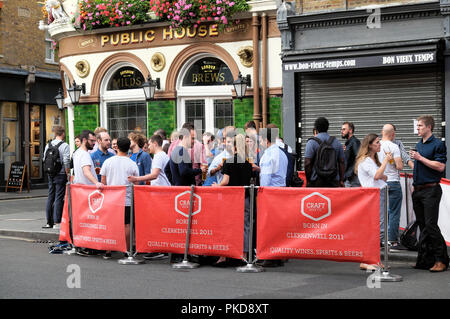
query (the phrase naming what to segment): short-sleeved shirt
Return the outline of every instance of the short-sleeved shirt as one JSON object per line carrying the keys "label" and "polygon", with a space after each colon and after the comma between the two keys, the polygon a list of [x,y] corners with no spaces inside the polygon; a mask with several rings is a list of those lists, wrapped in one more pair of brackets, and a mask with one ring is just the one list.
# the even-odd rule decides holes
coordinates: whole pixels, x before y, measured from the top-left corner
{"label": "short-sleeved shirt", "polygon": [[[392,157],[395,159],[396,158],[401,158],[401,153],[399,147],[394,143],[390,141],[386,140],[381,140],[380,143],[381,145],[380,152],[378,152],[378,157],[381,163],[383,161],[385,157],[388,152],[392,153]],[[388,163],[385,170],[384,174],[388,177],[387,181],[390,182],[395,182],[400,181],[400,173],[398,169],[396,168],[395,164],[392,164]]]}
{"label": "short-sleeved shirt", "polygon": [[260,163],[260,186],[269,186],[282,187],[286,186],[286,175],[288,163],[288,159],[284,152],[280,149],[278,145],[274,144],[267,148],[261,158]]}
{"label": "short-sleeved shirt", "polygon": [[[307,142],[305,150],[305,158],[314,159],[316,152],[320,145],[314,140],[312,139]],[[333,147],[336,151],[336,157],[337,155],[336,161],[343,160],[345,161],[345,157],[344,153],[343,148],[340,142],[335,138],[332,144]],[[329,134],[325,132],[320,132],[316,137],[322,141],[326,141],[330,138]],[[311,172],[311,181],[317,180],[317,175],[313,165]],[[340,181],[339,170],[336,176],[336,181]]]}
{"label": "short-sleeved shirt", "polygon": [[[104,162],[109,158],[113,156],[115,156],[116,155],[108,151],[105,153],[103,152],[98,148],[95,152],[91,153],[90,154],[94,164],[95,167],[97,164],[96,162],[98,162],[98,167],[102,167]],[[101,175],[97,175],[98,180],[101,181]]]}
{"label": "short-sleeved shirt", "polygon": [[90,168],[91,172],[94,177],[96,176],[94,165],[92,159],[90,155],[87,151],[80,149],[78,149],[73,155],[74,171],[74,178],[73,182],[74,184],[78,184],[93,185],[93,183],[84,175],[83,171],[83,167],[86,166],[90,166]]}
{"label": "short-sleeved shirt", "polygon": [[[437,161],[445,164],[447,160],[447,152],[445,144],[433,135],[430,136],[424,144],[422,139],[416,144],[416,148],[418,153],[422,156],[428,159],[433,161]],[[439,183],[442,177],[443,177],[443,173],[439,172],[428,167],[421,162],[416,160],[414,164],[413,185],[420,185],[430,183]]]}
{"label": "short-sleeved shirt", "polygon": [[[54,146],[58,145],[61,142],[63,142],[58,148],[60,159],[62,164],[63,164],[61,169],[59,173],[57,174],[66,174],[65,169],[70,169],[70,149],[69,145],[65,142],[61,140],[57,139],[55,139],[51,141],[51,145]],[[43,161],[45,161],[45,155],[48,149],[48,143],[45,147],[44,152]]]}
{"label": "short-sleeved shirt", "polygon": [[252,174],[252,166],[247,160],[238,158],[237,154],[233,157],[233,162],[225,161],[222,171],[223,174],[229,175],[229,181],[228,186],[246,186],[250,185],[250,182]]}
{"label": "short-sleeved shirt", "polygon": [[165,168],[169,161],[169,157],[164,151],[160,151],[154,155],[152,162],[152,170],[155,169],[160,169],[160,172],[157,178],[151,181],[151,185],[160,186],[169,186],[171,185],[165,173]]}
{"label": "short-sleeved shirt", "polygon": [[[130,159],[134,161],[137,165],[139,170],[139,176],[144,176],[148,174],[150,174],[151,170],[152,160],[149,154],[141,149],[140,148],[139,152],[131,154]],[[144,185],[145,183],[146,182],[142,182],[139,184]]]}
{"label": "short-sleeved shirt", "polygon": [[379,168],[373,159],[369,157],[366,157],[358,166],[358,178],[362,187],[372,187],[381,188],[385,186],[387,184],[381,179],[375,180],[375,177],[374,179],[376,173]]}
{"label": "short-sleeved shirt", "polygon": [[131,185],[132,183],[128,181],[128,176],[139,176],[139,171],[136,163],[129,158],[124,156],[113,156],[105,161],[99,174],[106,177],[106,185],[116,186],[121,185],[127,185],[125,202],[125,206],[131,206]]}

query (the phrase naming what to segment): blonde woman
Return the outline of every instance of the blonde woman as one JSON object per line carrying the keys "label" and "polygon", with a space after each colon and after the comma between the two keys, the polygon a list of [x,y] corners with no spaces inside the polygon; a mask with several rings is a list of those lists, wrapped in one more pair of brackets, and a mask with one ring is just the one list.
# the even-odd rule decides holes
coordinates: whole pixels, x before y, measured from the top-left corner
{"label": "blonde woman", "polygon": [[[381,164],[378,158],[378,153],[381,147],[380,138],[375,133],[369,133],[364,139],[361,144],[358,154],[356,158],[355,171],[362,187],[376,187],[381,189],[387,185],[387,177],[384,173],[387,165],[393,158],[391,153],[387,153],[382,163]],[[385,199],[384,191],[380,193],[380,244],[382,247],[384,240],[384,212],[382,203],[384,203]],[[359,267],[363,270],[375,270],[375,266],[361,263]]]}
{"label": "blonde woman", "polygon": [[[222,172],[223,174],[223,178],[219,184],[214,183],[212,186],[249,186],[252,175],[252,166],[248,161],[248,151],[244,135],[240,134],[235,135],[235,131],[227,132],[226,139],[226,144],[233,144],[233,157],[228,159],[224,163]],[[248,190],[247,188],[245,191],[245,208],[244,231],[244,253],[247,254],[249,250],[248,244],[250,225],[250,198]],[[215,267],[223,267],[240,265],[240,261],[228,259],[224,257],[220,257],[218,261],[212,265]]]}

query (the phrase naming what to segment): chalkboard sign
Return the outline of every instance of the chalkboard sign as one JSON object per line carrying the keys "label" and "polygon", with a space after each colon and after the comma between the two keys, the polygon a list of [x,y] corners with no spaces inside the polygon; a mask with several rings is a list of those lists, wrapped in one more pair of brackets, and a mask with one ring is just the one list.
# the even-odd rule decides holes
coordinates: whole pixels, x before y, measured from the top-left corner
{"label": "chalkboard sign", "polygon": [[29,191],[29,186],[25,177],[26,176],[26,172],[27,166],[22,162],[13,162],[11,165],[6,185],[5,192],[7,192],[9,187],[10,188],[20,189],[20,193],[21,192],[24,185],[24,183],[26,183]]}

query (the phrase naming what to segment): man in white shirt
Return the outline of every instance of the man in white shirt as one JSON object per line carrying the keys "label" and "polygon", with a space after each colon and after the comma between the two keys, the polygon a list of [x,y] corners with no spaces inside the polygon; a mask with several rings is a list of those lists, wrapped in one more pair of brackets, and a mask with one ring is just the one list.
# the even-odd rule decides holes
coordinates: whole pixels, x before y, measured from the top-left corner
{"label": "man in white shirt", "polygon": [[[96,138],[94,132],[88,130],[84,130],[80,135],[81,145],[77,151],[73,153],[73,162],[74,178],[73,183],[76,184],[95,185],[98,189],[102,189],[104,185],[98,181],[93,162],[91,157],[88,151],[92,150],[94,145],[96,142]],[[84,256],[95,255],[97,254],[95,250],[76,247],[77,254]]]}
{"label": "man in white shirt", "polygon": [[397,144],[393,143],[395,132],[393,125],[387,124],[383,126],[380,152],[378,152],[378,157],[381,163],[384,159],[387,153],[391,153],[393,158],[387,165],[385,170],[385,174],[387,177],[387,183],[389,188],[388,195],[389,196],[388,203],[388,240],[392,246],[398,246],[398,242],[399,232],[398,233],[400,219],[402,200],[402,191],[400,183],[400,172],[403,168],[403,163],[400,150]]}
{"label": "man in white shirt", "polygon": [[[108,158],[103,164],[100,172],[102,183],[106,185],[123,185],[127,186],[126,190],[125,205],[125,237],[127,245],[127,249],[130,249],[130,225],[131,203],[132,200],[131,195],[131,183],[128,179],[129,176],[139,176],[139,170],[136,163],[128,157],[128,153],[131,143],[129,139],[125,137],[121,137],[117,139],[118,151],[118,155]],[[111,253],[107,252],[103,258],[107,259],[111,258]]]}
{"label": "man in white shirt", "polygon": [[88,151],[92,150],[94,145],[96,142],[96,138],[93,132],[88,130],[84,130],[80,135],[81,143],[82,143],[79,149],[73,154],[74,172],[74,178],[73,183],[76,184],[95,185],[99,189],[101,189],[103,185],[102,183],[98,181],[95,171],[94,165],[91,157]]}

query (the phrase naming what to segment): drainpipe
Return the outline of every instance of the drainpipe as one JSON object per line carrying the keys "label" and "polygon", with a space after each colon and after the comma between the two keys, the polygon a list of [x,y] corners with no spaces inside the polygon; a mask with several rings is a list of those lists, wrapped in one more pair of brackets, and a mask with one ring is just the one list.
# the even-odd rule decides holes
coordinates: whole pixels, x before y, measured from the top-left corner
{"label": "drainpipe", "polygon": [[268,123],[268,101],[267,78],[267,16],[265,12],[262,15],[262,117],[263,127],[266,127]]}
{"label": "drainpipe", "polygon": [[253,45],[253,80],[252,78],[253,86],[253,98],[254,100],[253,105],[254,109],[253,114],[253,119],[255,122],[257,129],[259,129],[261,121],[260,107],[259,84],[259,63],[260,59],[259,52],[259,26],[260,26],[258,14],[254,12],[252,17]]}

